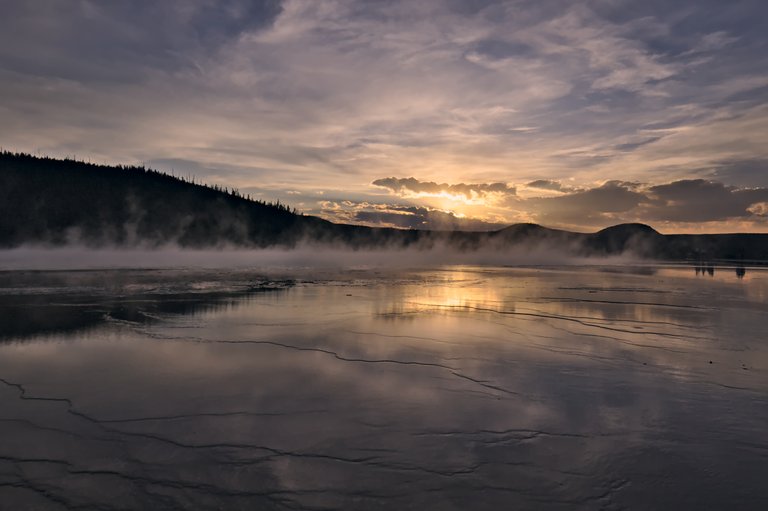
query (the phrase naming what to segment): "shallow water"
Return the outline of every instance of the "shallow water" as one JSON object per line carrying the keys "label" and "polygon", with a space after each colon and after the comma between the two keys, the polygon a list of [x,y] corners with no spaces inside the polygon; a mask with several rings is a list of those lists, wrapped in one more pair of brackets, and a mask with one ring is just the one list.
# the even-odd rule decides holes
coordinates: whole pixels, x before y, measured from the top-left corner
{"label": "shallow water", "polygon": [[66,272],[0,271],[0,509],[724,509],[765,509],[768,474],[768,271],[750,268],[740,277],[733,268],[699,272],[690,267],[588,267],[510,268],[466,266],[415,270],[109,270]]}

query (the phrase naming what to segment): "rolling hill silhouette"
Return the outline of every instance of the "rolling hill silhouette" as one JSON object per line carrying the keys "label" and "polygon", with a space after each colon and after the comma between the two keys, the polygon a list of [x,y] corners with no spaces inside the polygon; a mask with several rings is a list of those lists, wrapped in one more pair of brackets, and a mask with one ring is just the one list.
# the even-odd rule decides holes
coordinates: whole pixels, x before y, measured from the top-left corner
{"label": "rolling hill silhouette", "polygon": [[0,248],[10,248],[28,244],[55,246],[78,244],[89,246],[159,247],[171,244],[192,248],[233,246],[246,247],[294,246],[299,243],[340,245],[355,248],[427,248],[442,247],[462,250],[546,249],[581,256],[607,256],[629,252],[640,257],[675,260],[731,259],[736,260],[768,261],[768,234],[663,235],[645,224],[621,224],[593,233],[580,233],[547,228],[536,224],[517,224],[493,232],[424,231],[337,224],[316,217],[299,214],[282,204],[253,200],[236,190],[200,184],[142,167],[108,166],[6,152],[0,154]]}

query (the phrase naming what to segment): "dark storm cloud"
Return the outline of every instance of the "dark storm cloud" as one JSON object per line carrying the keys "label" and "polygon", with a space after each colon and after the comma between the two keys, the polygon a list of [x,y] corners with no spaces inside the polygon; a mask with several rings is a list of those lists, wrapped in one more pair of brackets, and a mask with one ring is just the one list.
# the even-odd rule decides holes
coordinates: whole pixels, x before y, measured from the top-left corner
{"label": "dark storm cloud", "polygon": [[537,198],[528,199],[523,206],[532,208],[544,222],[569,223],[576,221],[588,221],[606,216],[614,217],[620,214],[629,212],[648,199],[644,194],[636,190],[637,184],[617,181],[610,181],[598,187],[555,197]]}
{"label": "dark storm cloud", "polygon": [[649,200],[646,204],[646,210],[641,213],[651,219],[676,222],[703,222],[729,219],[748,218],[755,214],[750,210],[753,205],[768,202],[768,188],[739,188],[727,186],[722,183],[699,179],[695,180],[683,180],[663,185],[651,186],[646,193]]}
{"label": "dark storm cloud", "polygon": [[705,175],[714,180],[723,182],[738,186],[747,187],[768,187],[768,159],[732,159],[716,162],[713,166],[714,168],[704,171]]}
{"label": "dark storm cloud", "polygon": [[21,73],[83,81],[134,80],[149,69],[157,69],[164,72],[195,65],[195,60],[199,55],[214,51],[222,44],[244,32],[269,26],[280,12],[280,2],[276,0],[180,0],[116,2],[39,0],[34,2],[3,2],[0,20],[0,61],[4,69]]}
{"label": "dark storm cloud", "polygon": [[761,222],[768,212],[768,188],[740,188],[713,181],[698,179],[694,180],[680,180],[661,185],[655,185],[610,181],[598,187],[554,197],[528,199],[522,202],[521,207],[532,212],[537,220],[546,223],[577,225],[606,224],[635,221],[674,223],[691,223],[747,220]]}
{"label": "dark storm cloud", "polygon": [[373,181],[373,185],[388,189],[395,194],[404,195],[422,194],[437,195],[444,193],[462,196],[467,199],[480,198],[486,197],[490,194],[497,194],[505,196],[512,196],[516,195],[516,188],[500,182],[492,183],[467,184],[463,183],[451,184],[444,183],[440,184],[428,181],[421,181],[413,177],[405,178],[400,178],[390,177]]}

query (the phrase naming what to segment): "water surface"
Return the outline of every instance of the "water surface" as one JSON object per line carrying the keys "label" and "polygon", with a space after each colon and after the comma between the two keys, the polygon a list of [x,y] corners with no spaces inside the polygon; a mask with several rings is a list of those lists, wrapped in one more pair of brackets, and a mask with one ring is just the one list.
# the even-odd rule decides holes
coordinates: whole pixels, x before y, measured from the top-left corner
{"label": "water surface", "polygon": [[414,270],[109,270],[66,272],[0,271],[0,509],[630,509],[763,509],[768,497],[768,393],[768,346],[768,272],[759,269],[702,271],[688,266],[507,268],[465,266]]}

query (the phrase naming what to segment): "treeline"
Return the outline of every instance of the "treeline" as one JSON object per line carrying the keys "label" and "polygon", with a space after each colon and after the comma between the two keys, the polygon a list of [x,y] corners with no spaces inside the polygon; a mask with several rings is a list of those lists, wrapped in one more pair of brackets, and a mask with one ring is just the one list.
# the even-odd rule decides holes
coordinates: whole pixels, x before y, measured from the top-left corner
{"label": "treeline", "polygon": [[11,247],[30,242],[58,245],[70,243],[82,243],[88,245],[158,245],[174,243],[184,246],[208,246],[220,244],[267,246],[283,240],[296,229],[304,217],[282,203],[256,200],[234,188],[195,183],[193,178],[178,177],[142,166],[106,166],[68,159],[57,159],[3,151],[0,155],[0,246]]}

